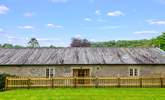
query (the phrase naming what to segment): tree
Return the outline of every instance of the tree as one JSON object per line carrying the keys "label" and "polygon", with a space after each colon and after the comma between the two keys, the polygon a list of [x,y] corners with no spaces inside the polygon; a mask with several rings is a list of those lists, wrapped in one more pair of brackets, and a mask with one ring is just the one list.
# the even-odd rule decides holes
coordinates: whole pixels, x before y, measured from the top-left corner
{"label": "tree", "polygon": [[70,45],[72,47],[90,47],[91,45],[90,41],[87,40],[87,39],[73,38],[72,37],[72,41]]}
{"label": "tree", "polygon": [[73,47],[81,47],[81,39],[77,38],[72,38],[72,41],[70,46]]}
{"label": "tree", "polygon": [[58,48],[56,46],[52,45],[50,45],[50,48]]}
{"label": "tree", "polygon": [[91,45],[90,41],[86,40],[88,39],[83,39],[82,41],[82,45],[81,43],[82,47],[90,47]]}
{"label": "tree", "polygon": [[36,38],[30,38],[32,39],[28,42],[28,46],[33,48],[40,47],[39,44],[39,43]]}
{"label": "tree", "polygon": [[4,48],[13,48],[13,45],[11,44],[6,43],[1,46]]}
{"label": "tree", "polygon": [[163,34],[154,39],[152,39],[152,41],[154,45],[155,46],[160,48],[164,50],[165,50],[165,32],[163,33],[161,33]]}
{"label": "tree", "polygon": [[15,45],[14,48],[23,48],[23,46],[17,45]]}

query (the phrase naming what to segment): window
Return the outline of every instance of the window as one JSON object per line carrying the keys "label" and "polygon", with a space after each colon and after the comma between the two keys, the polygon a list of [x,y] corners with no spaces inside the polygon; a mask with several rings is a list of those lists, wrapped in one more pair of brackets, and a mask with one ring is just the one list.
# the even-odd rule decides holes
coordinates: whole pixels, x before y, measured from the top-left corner
{"label": "window", "polygon": [[134,76],[138,76],[138,69],[134,69]]}
{"label": "window", "polygon": [[129,75],[132,76],[139,76],[139,69],[137,68],[130,68],[129,71]]}
{"label": "window", "polygon": [[55,76],[55,69],[51,68],[46,68],[46,76],[47,78],[51,78],[51,77]]}
{"label": "window", "polygon": [[133,69],[131,67],[129,74],[130,72],[130,76],[133,76]]}

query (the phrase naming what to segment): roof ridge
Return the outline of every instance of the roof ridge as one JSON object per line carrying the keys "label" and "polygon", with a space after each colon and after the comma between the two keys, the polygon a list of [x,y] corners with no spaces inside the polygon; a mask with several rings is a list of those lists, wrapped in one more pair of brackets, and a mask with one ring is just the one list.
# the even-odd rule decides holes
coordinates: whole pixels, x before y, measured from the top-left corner
{"label": "roof ridge", "polygon": [[[54,48],[50,47],[36,47],[34,48],[28,47],[14,48],[6,48],[0,47],[0,49],[66,49],[79,48],[91,48],[89,49],[94,48],[99,48],[112,49],[123,49],[121,48],[126,49],[133,49],[131,48],[140,49],[157,49],[153,47],[52,47]],[[161,50],[160,47],[159,49]]]}

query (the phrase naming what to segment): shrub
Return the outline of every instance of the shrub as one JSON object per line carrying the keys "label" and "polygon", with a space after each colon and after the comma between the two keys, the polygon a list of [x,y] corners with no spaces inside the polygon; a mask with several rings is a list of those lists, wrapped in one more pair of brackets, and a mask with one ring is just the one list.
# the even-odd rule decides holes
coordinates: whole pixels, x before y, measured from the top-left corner
{"label": "shrub", "polygon": [[5,74],[0,74],[0,89],[1,91],[4,90],[5,86],[5,82],[6,76]]}
{"label": "shrub", "polygon": [[12,76],[8,74],[0,74],[0,91],[3,91],[5,88],[5,81],[7,76]]}

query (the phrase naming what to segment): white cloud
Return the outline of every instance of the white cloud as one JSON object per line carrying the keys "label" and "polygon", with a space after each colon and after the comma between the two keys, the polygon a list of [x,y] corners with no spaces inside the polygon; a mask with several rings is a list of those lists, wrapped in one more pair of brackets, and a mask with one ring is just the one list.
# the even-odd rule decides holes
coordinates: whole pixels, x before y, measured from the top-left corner
{"label": "white cloud", "polygon": [[165,25],[165,20],[147,20],[148,23],[152,25]]}
{"label": "white cloud", "polygon": [[24,25],[26,26],[18,26],[18,28],[23,29],[34,29],[34,27],[29,25]]}
{"label": "white cloud", "polygon": [[107,15],[110,16],[123,16],[125,14],[123,12],[119,11],[115,11],[111,12],[108,12]]}
{"label": "white cloud", "polygon": [[68,2],[68,0],[50,0],[54,3],[64,3]]}
{"label": "white cloud", "polygon": [[6,14],[9,10],[9,8],[8,7],[4,5],[0,5],[0,14]]}
{"label": "white cloud", "polygon": [[148,30],[144,31],[137,31],[133,33],[135,34],[152,34],[159,33],[159,32],[152,30]]}
{"label": "white cloud", "polygon": [[63,26],[59,25],[57,25],[49,23],[48,25],[47,23],[47,27],[52,28],[63,28]]}
{"label": "white cloud", "polygon": [[33,12],[25,12],[23,15],[26,17],[31,17],[35,15],[35,13]]}
{"label": "white cloud", "polygon": [[85,18],[84,20],[89,22],[93,20],[90,18]]}
{"label": "white cloud", "polygon": [[101,11],[100,10],[96,10],[95,13],[97,15],[101,15]]}

